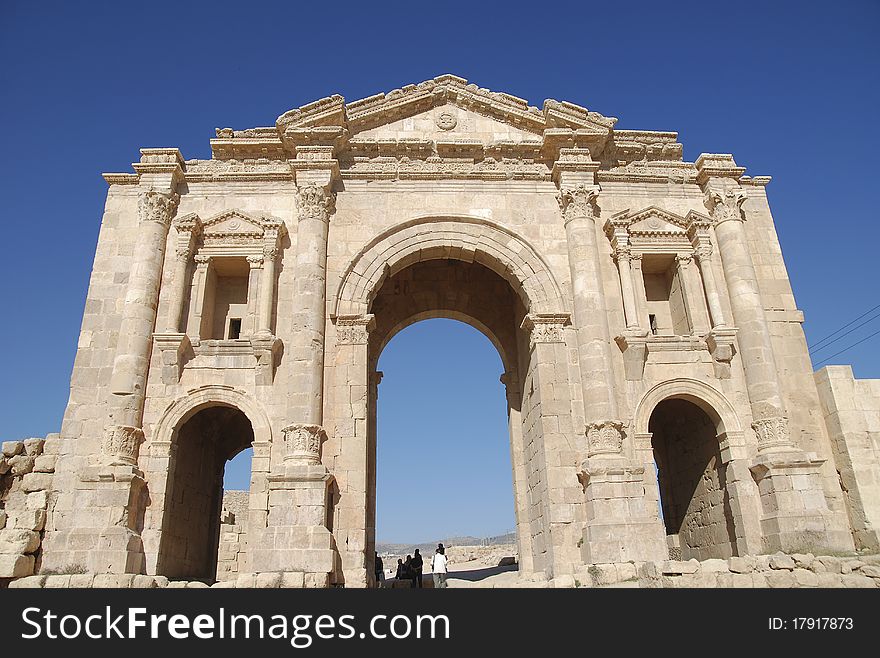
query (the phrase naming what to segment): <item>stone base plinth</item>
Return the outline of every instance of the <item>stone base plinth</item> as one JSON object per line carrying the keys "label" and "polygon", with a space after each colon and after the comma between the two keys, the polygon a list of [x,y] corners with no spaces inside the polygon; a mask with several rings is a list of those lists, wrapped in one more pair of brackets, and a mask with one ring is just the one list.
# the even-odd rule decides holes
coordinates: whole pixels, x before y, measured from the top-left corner
{"label": "stone base plinth", "polygon": [[584,531],[581,551],[583,562],[587,564],[659,560],[665,559],[668,554],[664,529],[656,511],[651,515],[645,505],[644,482],[644,466],[620,457],[603,457],[590,458],[583,463],[581,477],[586,497],[587,521]]}
{"label": "stone base plinth", "polygon": [[281,572],[293,572],[319,574],[328,574],[333,570],[336,554],[333,537],[326,525],[327,519],[328,489],[333,477],[322,464],[308,464],[286,463],[283,471],[268,477],[269,499],[268,528],[250,530],[249,549],[251,569],[256,573]]}
{"label": "stone base plinth", "polygon": [[822,478],[819,470],[824,460],[816,459],[814,455],[795,449],[781,449],[760,453],[755,459],[750,469],[759,489],[762,509],[761,523],[764,552],[783,551],[787,552],[816,550],[851,551],[854,547],[852,536],[848,528],[836,523],[832,512],[828,507],[822,486]]}

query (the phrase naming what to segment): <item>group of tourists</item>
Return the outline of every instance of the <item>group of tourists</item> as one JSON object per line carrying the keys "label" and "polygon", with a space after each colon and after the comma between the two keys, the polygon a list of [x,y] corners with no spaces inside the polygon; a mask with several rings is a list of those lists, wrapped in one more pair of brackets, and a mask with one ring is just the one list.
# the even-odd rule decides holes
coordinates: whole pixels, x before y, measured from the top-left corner
{"label": "group of tourists", "polygon": [[[395,576],[396,580],[411,580],[413,588],[423,588],[423,579],[424,561],[419,549],[415,549],[414,554],[406,556],[405,560],[398,558]],[[431,569],[435,588],[447,588],[448,559],[445,554],[445,547],[440,542],[431,561]],[[381,588],[384,578],[384,566],[381,558],[376,552],[375,557],[375,571],[377,586]]]}

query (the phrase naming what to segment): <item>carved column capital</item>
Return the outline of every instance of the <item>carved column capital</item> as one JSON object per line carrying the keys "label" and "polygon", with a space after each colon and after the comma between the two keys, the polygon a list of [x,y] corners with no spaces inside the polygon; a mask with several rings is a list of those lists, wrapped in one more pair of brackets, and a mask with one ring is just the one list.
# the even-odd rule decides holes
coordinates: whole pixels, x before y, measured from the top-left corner
{"label": "carved column capital", "polygon": [[693,257],[691,254],[684,254],[680,253],[675,255],[675,259],[678,265],[682,267],[686,267],[690,265],[692,261]]}
{"label": "carved column capital", "polygon": [[624,435],[622,422],[615,420],[603,420],[587,424],[585,431],[588,445],[588,457],[592,457],[598,455],[617,455],[621,453]]}
{"label": "carved column capital", "polygon": [[329,191],[323,186],[312,183],[308,183],[298,188],[297,200],[299,211],[299,216],[300,220],[307,218],[315,219],[319,219],[326,222],[335,210],[335,193]]}
{"label": "carved column capital", "polygon": [[274,245],[267,245],[263,247],[263,253],[262,260],[276,261],[279,251],[278,247]]}
{"label": "carved column capital", "polygon": [[375,326],[374,314],[365,314],[363,315],[356,315],[338,316],[335,321],[336,329],[336,337],[338,345],[364,345],[368,344],[369,334]]}
{"label": "carved column capital", "polygon": [[295,423],[287,426],[282,429],[285,447],[284,461],[309,465],[315,465],[320,463],[320,452],[322,443],[327,439],[326,431],[320,426],[312,424]]}
{"label": "carved column capital", "polygon": [[106,425],[101,445],[101,460],[107,465],[115,465],[136,466],[139,454],[139,448],[144,439],[143,431],[139,428],[125,425]]}
{"label": "carved column capital", "polygon": [[140,194],[138,204],[138,208],[139,218],[141,223],[152,222],[157,222],[168,228],[179,203],[179,195],[171,190],[163,191],[151,189]]}
{"label": "carved column capital", "polygon": [[257,269],[262,267],[265,258],[261,255],[248,255],[246,259],[251,269]]}
{"label": "carved column capital", "polygon": [[599,186],[578,185],[570,188],[562,188],[557,195],[557,200],[566,224],[573,219],[578,218],[594,219],[598,217],[598,210],[596,206],[596,200],[600,191]]}
{"label": "carved column capital", "polygon": [[207,265],[210,261],[210,256],[197,254],[193,258],[194,262],[199,266],[203,266]]}
{"label": "carved column capital", "polygon": [[529,314],[524,317],[520,327],[529,332],[530,344],[530,349],[537,343],[560,343],[564,342],[564,327],[570,324],[570,314]]}
{"label": "carved column capital", "polygon": [[756,420],[751,425],[757,437],[759,452],[777,449],[789,449],[793,447],[790,437],[790,433],[787,418],[783,416],[774,416]]}
{"label": "carved column capital", "polygon": [[715,190],[711,190],[707,192],[704,198],[704,203],[716,225],[726,221],[734,220],[737,221],[744,221],[743,214],[741,208],[746,199],[745,193],[741,190],[737,189],[729,189],[723,192]]}

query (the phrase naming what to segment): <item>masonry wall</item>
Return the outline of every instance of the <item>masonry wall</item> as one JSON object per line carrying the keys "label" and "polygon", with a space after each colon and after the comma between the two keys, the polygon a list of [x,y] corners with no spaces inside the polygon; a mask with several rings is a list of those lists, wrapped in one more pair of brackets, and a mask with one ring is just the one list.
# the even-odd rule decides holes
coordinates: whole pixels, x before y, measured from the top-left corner
{"label": "masonry wall", "polygon": [[854,379],[851,366],[827,366],[814,373],[825,421],[831,440],[835,465],[843,490],[857,546],[861,548],[880,549],[880,456],[880,379]]}

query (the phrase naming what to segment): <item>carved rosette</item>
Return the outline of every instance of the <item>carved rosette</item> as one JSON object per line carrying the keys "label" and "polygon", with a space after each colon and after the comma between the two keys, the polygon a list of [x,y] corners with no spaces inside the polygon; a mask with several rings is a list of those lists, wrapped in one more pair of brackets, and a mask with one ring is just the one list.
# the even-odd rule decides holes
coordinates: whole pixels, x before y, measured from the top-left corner
{"label": "carved rosette", "polygon": [[137,427],[118,425],[109,425],[105,428],[101,446],[102,460],[109,465],[119,465],[136,466],[139,454],[139,448],[144,439],[143,431]]}
{"label": "carved rosette", "polygon": [[322,186],[317,185],[313,183],[310,183],[298,188],[298,197],[299,213],[300,219],[306,218],[319,219],[323,221],[328,221],[329,217],[335,210],[335,193],[329,192]]}
{"label": "carved rosette", "polygon": [[321,445],[327,438],[325,430],[319,425],[295,423],[287,426],[282,429],[285,445],[285,461],[311,465],[320,464],[320,455]]}
{"label": "carved rosette", "polygon": [[567,314],[528,314],[523,320],[521,327],[529,332],[530,348],[533,348],[536,343],[564,343],[564,327],[570,323],[570,316]]}
{"label": "carved rosette", "polygon": [[374,317],[371,313],[366,315],[342,316],[337,317],[335,324],[337,345],[365,345],[368,343],[369,333],[374,327]]}
{"label": "carved rosette", "polygon": [[150,189],[144,192],[139,196],[138,210],[141,223],[148,222],[156,222],[169,227],[173,216],[177,208],[179,201],[179,195],[172,191],[159,191]]}
{"label": "carved rosette", "polygon": [[599,186],[590,186],[580,185],[573,188],[562,188],[557,195],[557,199],[564,219],[566,224],[573,219],[578,218],[585,218],[594,219],[598,217],[598,212],[595,203],[600,191]]}
{"label": "carved rosette", "polygon": [[611,455],[618,454],[622,451],[623,433],[623,423],[615,420],[606,420],[588,424],[586,427],[586,433],[588,445],[588,457],[611,454]]}
{"label": "carved rosette", "polygon": [[743,221],[743,214],[741,208],[746,199],[745,193],[738,189],[730,189],[722,193],[718,191],[710,191],[705,195],[704,203],[709,211],[710,215],[716,224],[731,220]]}
{"label": "carved rosette", "polygon": [[757,437],[759,451],[775,448],[786,447],[791,447],[790,435],[787,418],[780,416],[757,420],[752,423],[752,427]]}

